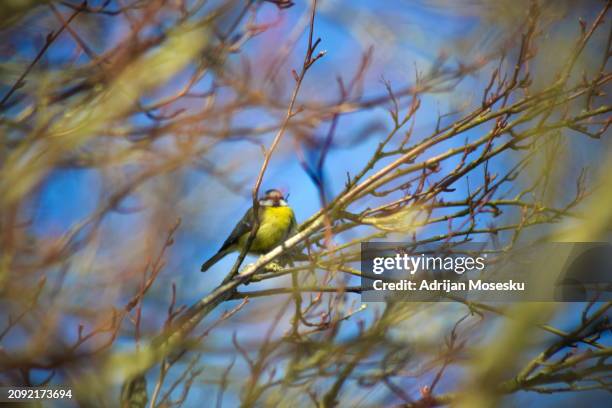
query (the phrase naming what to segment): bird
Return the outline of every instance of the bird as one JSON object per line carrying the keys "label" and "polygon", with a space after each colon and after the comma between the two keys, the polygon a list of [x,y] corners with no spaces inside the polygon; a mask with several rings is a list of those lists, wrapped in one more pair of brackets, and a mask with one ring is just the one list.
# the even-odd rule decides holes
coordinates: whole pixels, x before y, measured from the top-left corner
{"label": "bird", "polygon": [[[255,236],[248,250],[249,254],[264,254],[277,246],[297,231],[297,224],[294,212],[279,189],[268,189],[259,201],[258,212],[259,226]],[[234,251],[241,251],[247,242],[255,220],[252,206],[237,224],[217,252],[209,259],[202,264],[201,271],[204,272],[228,254]]]}

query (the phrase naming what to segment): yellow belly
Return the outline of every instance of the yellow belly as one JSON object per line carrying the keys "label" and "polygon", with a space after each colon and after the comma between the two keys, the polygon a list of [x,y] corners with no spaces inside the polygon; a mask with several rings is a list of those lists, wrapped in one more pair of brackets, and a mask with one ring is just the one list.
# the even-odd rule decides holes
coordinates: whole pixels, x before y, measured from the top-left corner
{"label": "yellow belly", "polygon": [[[262,213],[262,217],[260,221],[260,226],[258,230],[249,252],[259,254],[267,252],[275,247],[285,240],[289,234],[294,216],[291,207],[282,206],[284,207],[265,207]],[[239,247],[243,248],[248,238],[248,234],[244,234],[239,241]]]}

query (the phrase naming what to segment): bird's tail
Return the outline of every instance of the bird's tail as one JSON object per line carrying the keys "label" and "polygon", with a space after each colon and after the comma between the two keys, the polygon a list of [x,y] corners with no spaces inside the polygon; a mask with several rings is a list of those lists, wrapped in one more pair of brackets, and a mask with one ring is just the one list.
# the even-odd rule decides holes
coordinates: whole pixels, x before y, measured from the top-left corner
{"label": "bird's tail", "polygon": [[201,272],[205,272],[206,271],[230,252],[226,248],[225,250],[221,250],[219,251],[209,259],[202,264],[201,268]]}

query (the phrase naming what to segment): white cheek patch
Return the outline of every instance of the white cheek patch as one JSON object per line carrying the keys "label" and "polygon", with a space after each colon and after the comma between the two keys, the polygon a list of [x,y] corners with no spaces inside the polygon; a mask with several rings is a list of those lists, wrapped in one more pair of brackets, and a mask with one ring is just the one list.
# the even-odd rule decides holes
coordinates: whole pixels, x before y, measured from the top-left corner
{"label": "white cheek patch", "polygon": [[[273,200],[271,199],[267,199],[265,200],[260,200],[259,202],[260,206],[269,206],[271,207],[275,205]],[[288,206],[288,203],[283,199],[282,199],[278,201],[278,206]]]}

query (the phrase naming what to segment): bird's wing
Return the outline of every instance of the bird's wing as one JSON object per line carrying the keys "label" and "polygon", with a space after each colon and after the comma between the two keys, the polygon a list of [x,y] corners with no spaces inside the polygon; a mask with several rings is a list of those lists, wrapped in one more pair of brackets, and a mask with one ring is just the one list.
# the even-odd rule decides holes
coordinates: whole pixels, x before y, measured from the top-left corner
{"label": "bird's wing", "polygon": [[228,237],[224,242],[219,251],[220,252],[228,248],[237,243],[240,238],[245,234],[250,232],[253,226],[254,222],[253,212],[253,208],[250,208],[236,225]]}

